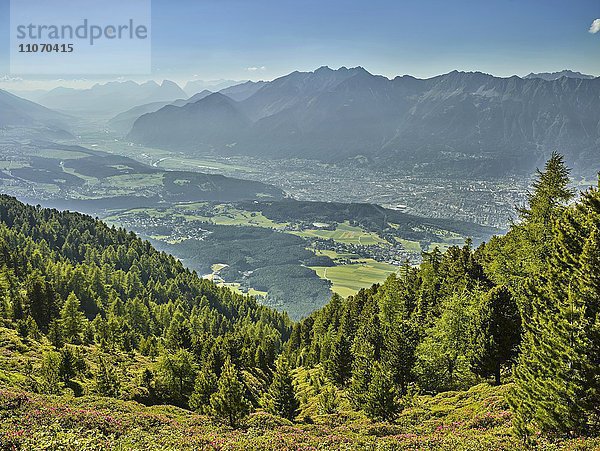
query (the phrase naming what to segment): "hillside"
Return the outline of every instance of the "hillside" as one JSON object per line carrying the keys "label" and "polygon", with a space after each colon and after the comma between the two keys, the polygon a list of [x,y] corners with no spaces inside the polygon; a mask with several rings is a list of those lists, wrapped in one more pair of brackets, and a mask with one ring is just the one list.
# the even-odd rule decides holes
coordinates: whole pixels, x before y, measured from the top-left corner
{"label": "hillside", "polygon": [[[502,398],[508,387],[499,389],[483,385],[475,387],[468,392],[419,397],[403,413],[396,425],[376,424],[358,418],[347,425],[343,416],[332,414],[316,415],[314,424],[307,423],[293,424],[285,420],[263,413],[252,414],[245,429],[232,429],[214,422],[207,416],[168,406],[143,407],[140,403],[89,396],[78,398],[44,396],[13,389],[0,389],[0,409],[5,412],[0,430],[0,445],[6,448],[26,449],[61,445],[69,449],[77,443],[78,449],[108,450],[120,447],[136,450],[180,450],[184,449],[273,450],[289,449],[358,450],[386,449],[427,450],[530,450],[510,434],[510,413]],[[544,441],[539,445],[558,450],[591,449],[600,444],[596,441],[567,440],[560,444]]]}
{"label": "hillside", "polygon": [[69,117],[44,107],[40,105],[16,96],[4,90],[0,90],[0,129],[9,130],[13,129],[16,133],[31,137],[38,136],[68,138],[70,135],[67,130],[69,130]]}
{"label": "hillside", "polygon": [[405,266],[398,274],[346,298],[334,295],[326,306],[299,322],[291,323],[286,316],[258,304],[254,298],[243,296],[199,278],[179,261],[125,230],[112,228],[88,216],[30,206],[0,195],[0,396],[0,442],[5,449],[27,449],[48,442],[47,447],[162,449],[200,448],[245,449],[459,449],[597,449],[598,443],[597,407],[600,396],[597,373],[598,326],[600,190],[592,188],[575,201],[562,156],[555,153],[538,174],[527,206],[519,211],[520,219],[508,233],[472,250],[471,243],[425,252],[420,267]]}
{"label": "hillside", "polygon": [[142,163],[130,158],[113,154],[97,149],[73,145],[67,145],[45,140],[36,140],[19,145],[0,143],[4,160],[0,165],[0,184],[3,190],[24,199],[30,199],[33,203],[42,202],[47,205],[78,210],[97,214],[104,209],[153,207],[178,202],[208,200],[217,201],[235,201],[270,198],[279,200],[285,195],[281,189],[260,182],[243,180],[220,175],[183,171],[167,171]]}
{"label": "hillside", "polygon": [[168,105],[181,106],[201,100],[211,94],[211,91],[204,90],[194,95],[188,99],[179,99],[174,101],[170,100],[164,101],[154,102],[136,106],[115,116],[108,121],[107,124],[109,128],[120,134],[127,134],[131,129],[136,120],[140,117],[145,114],[154,112]]}
{"label": "hillside", "polygon": [[408,76],[391,79],[373,75],[361,68],[332,70],[324,66],[314,72],[296,72],[266,83],[251,96],[238,102],[208,97],[192,105],[178,108],[165,108],[137,119],[129,135],[130,139],[140,143],[185,151],[189,154],[212,152],[247,155],[268,158],[306,158],[338,163],[361,155],[375,166],[391,165],[443,173],[498,175],[530,172],[559,147],[576,171],[587,171],[591,161],[596,161],[600,112],[597,101],[600,95],[600,79],[561,78],[550,81],[539,78],[499,78],[477,72],[453,72],[428,79],[418,79]]}

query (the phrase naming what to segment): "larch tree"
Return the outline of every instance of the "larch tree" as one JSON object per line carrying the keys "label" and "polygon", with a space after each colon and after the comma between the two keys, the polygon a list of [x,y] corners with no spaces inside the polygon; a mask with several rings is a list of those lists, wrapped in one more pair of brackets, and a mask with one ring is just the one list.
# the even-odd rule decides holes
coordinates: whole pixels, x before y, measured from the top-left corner
{"label": "larch tree", "polygon": [[231,427],[238,427],[241,421],[250,413],[251,403],[246,399],[244,385],[238,378],[237,369],[230,359],[227,359],[218,382],[217,391],[211,395],[210,401],[212,412],[216,417],[224,421]]}

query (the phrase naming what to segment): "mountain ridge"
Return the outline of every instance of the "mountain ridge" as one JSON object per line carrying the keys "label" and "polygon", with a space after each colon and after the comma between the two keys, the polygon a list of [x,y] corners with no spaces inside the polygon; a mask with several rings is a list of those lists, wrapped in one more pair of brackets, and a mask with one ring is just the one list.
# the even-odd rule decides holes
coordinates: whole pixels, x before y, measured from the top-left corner
{"label": "mountain ridge", "polygon": [[392,165],[412,169],[426,164],[437,170],[465,171],[493,175],[529,171],[544,160],[550,152],[559,148],[576,170],[589,167],[589,162],[599,159],[595,150],[600,142],[600,79],[577,79],[565,77],[551,81],[513,77],[501,78],[479,72],[452,72],[427,79],[405,76],[392,79],[371,74],[362,68],[332,70],[324,66],[313,72],[295,72],[267,83],[245,100],[229,103],[233,122],[220,122],[209,131],[198,119],[212,117],[212,107],[205,98],[194,104],[195,120],[174,109],[164,109],[139,118],[134,124],[129,136],[132,141],[200,153],[239,154],[268,158],[303,158],[337,162],[363,155],[374,165]]}

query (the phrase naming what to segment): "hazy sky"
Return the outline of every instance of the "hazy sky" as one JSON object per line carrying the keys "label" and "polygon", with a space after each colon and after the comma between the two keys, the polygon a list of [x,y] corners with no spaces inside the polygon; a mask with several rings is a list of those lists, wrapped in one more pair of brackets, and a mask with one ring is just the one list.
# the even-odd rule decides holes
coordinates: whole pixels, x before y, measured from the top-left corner
{"label": "hazy sky", "polygon": [[[477,70],[500,76],[524,75],[530,72],[555,71],[567,68],[600,77],[600,32],[591,34],[593,20],[600,18],[600,0],[447,0],[443,1],[421,0],[187,0],[178,1],[152,0],[153,79],[171,78],[180,81],[191,78],[210,79],[271,79],[296,70],[312,70],[324,64],[334,68],[342,66],[362,66],[371,72],[391,77],[404,74],[426,77],[455,70]],[[9,72],[8,55],[8,0],[0,0],[0,79]]]}

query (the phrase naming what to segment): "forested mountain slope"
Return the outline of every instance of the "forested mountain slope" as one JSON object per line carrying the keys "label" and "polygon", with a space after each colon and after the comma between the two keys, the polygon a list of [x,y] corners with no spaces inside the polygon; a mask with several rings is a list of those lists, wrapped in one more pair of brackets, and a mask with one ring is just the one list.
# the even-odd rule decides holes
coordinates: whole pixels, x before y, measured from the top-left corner
{"label": "forested mountain slope", "polygon": [[[186,269],[174,257],[157,251],[148,243],[121,229],[110,228],[101,222],[85,215],[27,206],[4,195],[0,200],[0,238],[2,303],[1,308],[3,318],[16,322],[19,329],[34,337],[42,332],[60,349],[63,343],[88,344],[95,343],[107,351],[119,349],[129,352],[140,350],[143,354],[156,357],[163,339],[175,346],[187,349],[184,357],[192,359],[191,349],[204,361],[220,369],[226,354],[236,355],[237,364],[249,368],[269,369],[288,335],[288,321],[285,316],[259,305],[251,298],[240,296],[227,289],[218,287]],[[168,391],[164,393],[172,403],[182,403],[181,394]]]}
{"label": "forested mountain slope", "polygon": [[[108,449],[117,445],[137,449],[217,448],[244,449],[312,448],[339,449],[598,449],[599,439],[600,285],[600,191],[593,187],[576,200],[568,186],[569,174],[562,157],[555,153],[537,177],[527,206],[519,210],[520,219],[508,233],[472,250],[471,245],[426,253],[420,268],[405,267],[402,273],[346,299],[334,296],[326,307],[294,325],[284,316],[198,278],[174,259],[123,230],[111,228],[87,216],[27,206],[5,196],[0,197],[0,319],[0,444],[7,449],[23,449],[45,441],[70,447],[77,439],[87,448]],[[143,407],[132,400],[148,405],[167,404],[180,407]]]}

